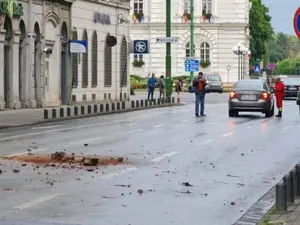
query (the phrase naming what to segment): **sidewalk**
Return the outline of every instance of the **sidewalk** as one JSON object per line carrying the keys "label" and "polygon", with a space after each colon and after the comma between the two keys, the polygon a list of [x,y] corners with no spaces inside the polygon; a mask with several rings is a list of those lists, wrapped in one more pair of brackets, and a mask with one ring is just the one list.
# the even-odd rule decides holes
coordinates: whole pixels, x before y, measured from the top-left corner
{"label": "sidewalk", "polygon": [[276,212],[273,210],[270,211],[259,224],[260,225],[300,225],[300,198],[295,198],[295,203],[290,205],[288,208],[288,212],[286,213],[280,213]]}

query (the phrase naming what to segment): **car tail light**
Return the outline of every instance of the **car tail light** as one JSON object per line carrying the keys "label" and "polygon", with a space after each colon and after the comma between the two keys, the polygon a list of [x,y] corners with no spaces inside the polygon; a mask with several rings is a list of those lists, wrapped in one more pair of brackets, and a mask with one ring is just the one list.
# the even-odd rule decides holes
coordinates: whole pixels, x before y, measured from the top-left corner
{"label": "car tail light", "polygon": [[233,98],[237,98],[237,93],[235,91],[231,91],[230,94],[230,98],[233,99]]}
{"label": "car tail light", "polygon": [[269,93],[264,91],[263,93],[262,91],[260,98],[263,99],[269,99],[270,98],[270,94]]}

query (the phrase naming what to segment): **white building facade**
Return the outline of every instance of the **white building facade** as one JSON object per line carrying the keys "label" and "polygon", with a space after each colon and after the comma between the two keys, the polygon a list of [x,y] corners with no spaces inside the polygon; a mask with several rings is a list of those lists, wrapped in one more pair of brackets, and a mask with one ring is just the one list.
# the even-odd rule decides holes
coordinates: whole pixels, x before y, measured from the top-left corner
{"label": "white building facade", "polygon": [[[25,0],[26,1],[15,1],[12,14],[8,13],[7,6],[4,1],[0,1],[0,103],[0,110],[7,108],[11,109],[43,107],[60,105],[62,101],[62,93],[68,93],[68,81],[69,54],[62,54],[68,50],[66,48],[68,41],[70,25],[70,11],[72,2],[67,0],[63,1]],[[48,46],[48,51],[44,50]]]}
{"label": "white building facade", "polygon": [[[79,55],[72,53],[72,91],[71,96],[72,102],[84,102],[88,103],[92,102],[113,101],[128,100],[129,96],[130,86],[129,82],[130,70],[128,49],[129,35],[129,19],[130,6],[128,1],[100,1],[78,0],[72,4],[72,40],[86,40],[88,44],[88,52]],[[117,44],[110,48],[110,42],[116,37]]]}
{"label": "white building facade", "polygon": [[[249,11],[251,6],[248,0],[200,0],[195,2],[194,9],[194,21],[195,25],[194,32],[194,44],[195,48],[194,55],[201,63],[200,71],[207,73],[219,73],[223,81],[235,82],[238,78],[238,58],[233,52],[232,48],[239,43],[248,48],[250,43],[249,28]],[[133,22],[130,28],[131,40],[150,40],[150,54],[138,55],[136,54],[131,56],[131,74],[144,76],[150,72],[154,72],[158,75],[165,74],[165,64],[166,44],[162,43],[156,43],[156,38],[166,36],[166,2],[157,0],[131,0]],[[184,62],[190,55],[190,24],[189,15],[190,11],[189,4],[189,0],[172,0],[171,11],[171,37],[179,37],[179,42],[171,44],[172,66],[172,76],[189,75],[185,70]],[[242,60],[243,62],[243,75],[247,78],[249,64],[248,59],[248,55],[244,55]],[[230,72],[225,68],[230,68]]]}

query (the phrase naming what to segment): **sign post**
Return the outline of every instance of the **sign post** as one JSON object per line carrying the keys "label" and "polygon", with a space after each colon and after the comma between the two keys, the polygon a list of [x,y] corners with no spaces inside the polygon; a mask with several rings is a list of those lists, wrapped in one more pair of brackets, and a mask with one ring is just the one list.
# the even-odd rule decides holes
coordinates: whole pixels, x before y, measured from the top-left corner
{"label": "sign post", "polygon": [[294,26],[294,30],[299,40],[300,40],[300,6],[295,13],[293,22]]}
{"label": "sign post", "polygon": [[[166,95],[170,100],[172,93],[172,89],[171,70],[171,43],[169,42],[170,43],[166,43],[166,62],[165,66],[166,74]],[[171,37],[171,0],[166,0],[166,37],[169,38]]]}
{"label": "sign post", "polygon": [[229,84],[229,80],[231,80],[229,78],[231,67],[232,66],[228,65],[227,64],[226,69],[228,73],[227,83]]}
{"label": "sign post", "polygon": [[[191,14],[190,19],[190,56],[193,57],[194,57],[194,0],[190,0],[190,16]],[[190,71],[190,81],[192,82],[194,78],[194,72],[192,71]]]}

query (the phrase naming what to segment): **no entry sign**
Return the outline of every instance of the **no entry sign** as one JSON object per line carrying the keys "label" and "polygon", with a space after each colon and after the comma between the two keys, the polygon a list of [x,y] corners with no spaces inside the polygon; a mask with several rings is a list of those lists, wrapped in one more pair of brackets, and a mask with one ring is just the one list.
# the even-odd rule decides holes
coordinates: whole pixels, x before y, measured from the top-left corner
{"label": "no entry sign", "polygon": [[300,38],[300,7],[299,7],[296,12],[294,16],[294,29],[296,34],[299,40]]}

